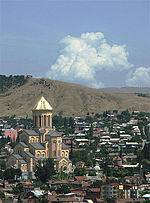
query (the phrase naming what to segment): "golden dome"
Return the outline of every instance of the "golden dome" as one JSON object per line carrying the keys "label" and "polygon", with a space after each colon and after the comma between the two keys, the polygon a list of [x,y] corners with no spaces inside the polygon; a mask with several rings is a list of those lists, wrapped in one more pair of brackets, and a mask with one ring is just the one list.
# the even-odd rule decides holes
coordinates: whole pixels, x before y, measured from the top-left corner
{"label": "golden dome", "polygon": [[34,110],[51,110],[52,112],[53,108],[52,107],[46,99],[42,96],[38,102],[36,104],[33,109]]}

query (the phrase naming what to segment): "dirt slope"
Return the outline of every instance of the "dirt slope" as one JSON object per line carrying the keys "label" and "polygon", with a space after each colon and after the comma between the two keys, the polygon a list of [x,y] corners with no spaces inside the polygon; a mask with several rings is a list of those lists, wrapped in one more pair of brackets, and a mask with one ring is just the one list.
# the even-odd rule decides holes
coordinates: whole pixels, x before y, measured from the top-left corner
{"label": "dirt slope", "polygon": [[132,110],[137,110],[150,112],[150,98],[139,97],[139,96],[132,94],[119,94],[109,93],[75,84],[68,83],[46,79],[38,79],[30,78],[27,83],[22,86],[16,88],[12,88],[8,89],[8,91],[4,93],[0,93],[0,116],[12,115],[15,114],[20,117],[24,117],[27,115],[31,117],[33,107],[39,98],[43,96],[48,100],[54,109],[54,114],[61,112],[66,116],[72,116],[72,115],[76,116],[80,115],[82,116],[87,114],[87,112],[92,113],[98,113],[102,112],[106,110],[112,110],[116,109],[121,110],[127,109]]}

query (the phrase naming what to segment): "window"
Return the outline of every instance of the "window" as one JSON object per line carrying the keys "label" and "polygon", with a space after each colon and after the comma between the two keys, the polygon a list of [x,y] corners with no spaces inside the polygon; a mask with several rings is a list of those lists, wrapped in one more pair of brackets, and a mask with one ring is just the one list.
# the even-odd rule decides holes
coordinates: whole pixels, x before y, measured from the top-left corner
{"label": "window", "polygon": [[39,116],[39,125],[41,128],[41,116]]}
{"label": "window", "polygon": [[50,116],[48,116],[48,126],[50,126]]}
{"label": "window", "polygon": [[44,126],[46,126],[46,115],[44,115]]}
{"label": "window", "polygon": [[43,152],[42,155],[43,159],[45,156],[45,152]]}
{"label": "window", "polygon": [[36,154],[38,158],[39,157],[40,157],[41,154],[39,150]]}
{"label": "window", "polygon": [[34,137],[31,137],[31,143],[35,142],[34,141]]}
{"label": "window", "polygon": [[37,116],[35,116],[35,123],[34,123],[36,127],[37,123]]}

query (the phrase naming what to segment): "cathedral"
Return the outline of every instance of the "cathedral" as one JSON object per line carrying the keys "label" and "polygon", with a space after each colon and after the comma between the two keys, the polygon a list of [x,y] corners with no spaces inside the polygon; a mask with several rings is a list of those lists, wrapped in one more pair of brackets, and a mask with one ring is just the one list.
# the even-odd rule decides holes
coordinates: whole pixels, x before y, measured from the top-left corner
{"label": "cathedral", "polygon": [[9,157],[7,163],[7,167],[9,167],[20,168],[23,173],[27,173],[32,174],[34,173],[34,167],[40,159],[40,161],[41,161],[48,158],[52,158],[54,160],[55,164],[55,168],[58,172],[58,170],[66,168],[67,170],[71,170],[72,168],[72,163],[69,159],[69,150],[67,146],[62,142],[62,137],[60,133],[56,131],[52,127],[52,115],[53,109],[46,99],[42,96],[40,99],[34,107],[32,111],[33,117],[33,129],[26,129],[20,134],[19,138],[19,142],[15,147],[13,152]]}

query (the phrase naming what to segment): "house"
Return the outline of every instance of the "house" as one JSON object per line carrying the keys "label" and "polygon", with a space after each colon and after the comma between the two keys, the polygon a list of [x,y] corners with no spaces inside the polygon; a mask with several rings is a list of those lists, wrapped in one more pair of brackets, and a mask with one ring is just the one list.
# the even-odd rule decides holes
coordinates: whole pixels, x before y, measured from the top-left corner
{"label": "house", "polygon": [[2,137],[6,138],[9,137],[11,141],[12,142],[16,142],[17,137],[18,135],[17,130],[13,129],[14,128],[6,129],[3,128],[2,131]]}

